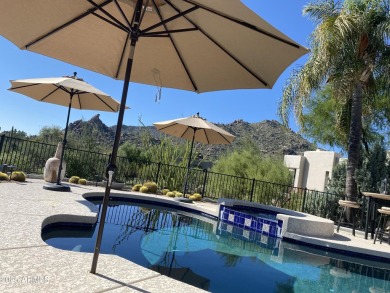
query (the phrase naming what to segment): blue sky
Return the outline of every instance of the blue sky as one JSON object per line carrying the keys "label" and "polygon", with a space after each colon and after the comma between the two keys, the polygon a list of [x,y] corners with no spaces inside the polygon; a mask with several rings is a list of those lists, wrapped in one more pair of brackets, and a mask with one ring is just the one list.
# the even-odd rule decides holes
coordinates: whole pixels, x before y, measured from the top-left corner
{"label": "blue sky", "polygon": [[[308,55],[300,58],[281,75],[272,90],[233,90],[198,94],[185,91],[163,88],[161,100],[155,103],[155,98],[157,91],[157,87],[130,83],[127,105],[132,108],[125,112],[124,125],[139,125],[139,118],[146,125],[150,125],[154,122],[189,116],[199,112],[201,116],[214,123],[230,123],[238,119],[253,123],[265,120],[277,120],[277,109],[283,86],[293,67],[304,64]],[[112,78],[70,65],[60,61],[34,53],[20,50],[12,43],[0,36],[1,63],[0,78],[0,98],[1,102],[0,119],[1,131],[10,130],[12,126],[29,134],[37,134],[43,126],[54,126],[65,127],[67,111],[66,107],[45,103],[41,103],[24,96],[7,90],[10,86],[9,80],[16,79],[54,77],[69,75],[76,71],[80,77],[89,83],[110,95],[119,101],[121,97],[123,82]],[[302,10],[307,1],[299,0],[274,0],[270,1],[260,0],[242,0],[246,5],[278,29],[300,44],[308,47],[308,38],[314,27],[310,20],[302,15]],[[99,112],[101,121],[110,126],[117,124],[117,113],[112,113],[71,109],[70,122],[80,119],[88,120]],[[292,118],[289,126],[295,131],[299,131]]]}

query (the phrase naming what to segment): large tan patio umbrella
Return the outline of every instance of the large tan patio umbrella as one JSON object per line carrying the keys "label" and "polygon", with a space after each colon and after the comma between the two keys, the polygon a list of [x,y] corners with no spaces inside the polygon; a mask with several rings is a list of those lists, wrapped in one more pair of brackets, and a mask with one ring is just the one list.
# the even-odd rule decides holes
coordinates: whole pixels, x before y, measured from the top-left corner
{"label": "large tan patio umbrella", "polygon": [[189,117],[153,123],[154,126],[161,132],[177,137],[191,140],[191,146],[187,166],[183,190],[184,197],[186,195],[188,179],[188,173],[189,173],[192,156],[194,141],[206,144],[230,144],[236,137],[228,132],[203,118],[197,114]]}
{"label": "large tan patio umbrella", "polygon": [[308,51],[265,21],[238,0],[82,0],[74,1],[52,0],[0,0],[0,34],[15,44],[20,48],[36,52],[97,72],[119,79],[124,79],[121,103],[111,157],[107,172],[110,176],[106,188],[101,211],[101,217],[91,272],[95,274],[112,180],[115,175],[117,151],[119,144],[128,89],[130,81],[141,83],[200,92],[242,88],[271,88],[279,76],[289,65]]}
{"label": "large tan patio umbrella", "polygon": [[56,184],[46,184],[43,189],[58,191],[70,191],[70,187],[61,183],[61,177],[62,165],[67,138],[68,127],[71,108],[83,110],[93,110],[113,112],[119,111],[120,103],[105,93],[92,86],[76,76],[76,72],[74,75],[61,77],[14,80],[10,81],[12,86],[9,90],[25,95],[38,101],[56,104],[68,107],[67,117],[61,152],[60,161]]}

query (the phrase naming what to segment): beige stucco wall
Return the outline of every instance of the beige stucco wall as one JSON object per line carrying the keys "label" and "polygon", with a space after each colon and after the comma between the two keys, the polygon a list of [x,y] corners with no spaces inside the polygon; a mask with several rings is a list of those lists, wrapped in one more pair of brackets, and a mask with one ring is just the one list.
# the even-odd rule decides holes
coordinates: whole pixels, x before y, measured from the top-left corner
{"label": "beige stucco wall", "polygon": [[304,188],[321,191],[325,191],[325,186],[328,180],[331,179],[333,169],[338,163],[341,156],[340,154],[330,151],[324,151],[319,150],[315,151],[309,151],[305,152],[303,156],[297,155],[285,155],[284,160],[285,166],[291,169],[295,169],[295,175],[294,186]]}
{"label": "beige stucco wall", "polygon": [[305,170],[303,178],[303,182],[306,188],[320,191],[324,191],[328,179],[331,179],[332,173],[334,167],[338,162],[341,156],[337,153],[330,151],[309,151],[304,153],[304,157],[306,158],[305,166]]}
{"label": "beige stucco wall", "polygon": [[289,169],[294,170],[295,175],[294,182],[294,186],[297,187],[302,187],[303,174],[305,163],[305,157],[298,155],[285,155],[284,158],[284,165],[289,168]]}

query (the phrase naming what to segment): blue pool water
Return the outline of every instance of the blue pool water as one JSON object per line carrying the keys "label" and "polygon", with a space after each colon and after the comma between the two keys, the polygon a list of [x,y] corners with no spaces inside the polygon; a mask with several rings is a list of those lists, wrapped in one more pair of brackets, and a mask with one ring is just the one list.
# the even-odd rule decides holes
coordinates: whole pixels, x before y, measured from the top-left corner
{"label": "blue pool water", "polygon": [[[179,280],[212,292],[373,292],[373,288],[380,289],[384,292],[390,292],[390,273],[389,264],[355,258],[351,256],[345,256],[291,243],[250,230],[238,231],[238,227],[199,215],[191,215],[182,211],[141,204],[133,204],[121,202],[111,203],[108,209],[102,244],[101,253],[116,254],[133,262]],[[48,244],[58,248],[86,252],[93,252],[97,233],[97,226],[67,225],[59,223],[45,228],[42,232],[42,237]]]}

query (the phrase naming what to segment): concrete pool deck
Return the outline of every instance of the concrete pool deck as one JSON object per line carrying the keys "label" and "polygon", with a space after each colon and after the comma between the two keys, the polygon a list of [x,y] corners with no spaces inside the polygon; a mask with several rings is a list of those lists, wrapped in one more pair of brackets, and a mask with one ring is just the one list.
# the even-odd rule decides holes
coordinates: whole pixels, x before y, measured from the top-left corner
{"label": "concrete pool deck", "polygon": [[[0,181],[0,292],[119,292],[206,292],[142,267],[115,255],[100,254],[96,275],[89,273],[92,261],[92,253],[86,253],[61,250],[47,245],[41,238],[41,227],[51,222],[64,221],[81,221],[93,224],[96,220],[96,206],[83,198],[83,194],[89,193],[104,192],[102,187],[76,185],[70,184],[71,192],[63,193],[43,189],[44,180],[28,178],[24,183]],[[290,234],[288,236],[293,239],[319,245],[338,248],[354,252],[363,253],[390,259],[390,245],[378,242],[374,245],[372,240],[365,240],[360,232],[354,238],[349,231],[342,230],[333,237],[324,239]],[[190,205],[195,209],[211,214],[215,213],[217,205],[203,202]],[[172,200],[165,197],[154,195],[150,195],[155,200]],[[113,190],[113,194],[130,194],[130,192]],[[175,202],[180,205],[187,204]]]}

